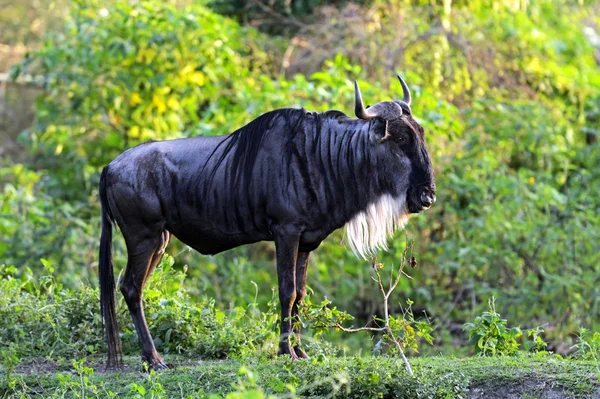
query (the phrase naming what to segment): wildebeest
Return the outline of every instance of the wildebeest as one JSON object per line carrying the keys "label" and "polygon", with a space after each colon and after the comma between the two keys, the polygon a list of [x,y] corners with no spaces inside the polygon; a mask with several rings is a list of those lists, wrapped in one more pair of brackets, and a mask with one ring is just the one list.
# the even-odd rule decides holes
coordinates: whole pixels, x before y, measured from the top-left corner
{"label": "wildebeest", "polygon": [[395,229],[403,227],[409,216],[431,206],[435,201],[435,180],[422,128],[411,115],[411,91],[398,75],[403,91],[403,100],[383,101],[365,109],[357,81],[355,85],[355,120],[339,111],[309,112],[303,109],[279,109],[262,115],[230,135],[214,137],[197,137],[141,144],[124,152],[103,169],[100,180],[99,195],[102,208],[102,226],[99,267],[101,308],[108,342],[108,367],[120,366],[121,344],[115,310],[115,285],[111,255],[112,224],[117,222],[126,242],[128,262],[120,287],[134,322],[141,345],[143,359],[154,369],[168,367],[156,350],[144,316],[142,293],[145,284],[173,236],[203,254],[215,254],[239,246],[260,241],[275,241],[278,284],[281,314],[279,354],[306,358],[298,337],[296,346],[291,346],[289,336],[301,332],[292,330],[293,320],[306,293],[306,279],[309,256],[332,231],[346,225],[348,243],[357,254],[365,258],[386,245],[387,238]]}

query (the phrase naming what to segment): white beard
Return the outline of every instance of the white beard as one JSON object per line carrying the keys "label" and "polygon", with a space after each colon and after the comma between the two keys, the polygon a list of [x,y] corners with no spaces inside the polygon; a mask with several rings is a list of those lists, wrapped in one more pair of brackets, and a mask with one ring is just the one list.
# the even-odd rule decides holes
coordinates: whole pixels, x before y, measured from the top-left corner
{"label": "white beard", "polygon": [[367,259],[371,256],[375,255],[381,249],[388,250],[388,239],[396,230],[405,228],[410,216],[407,209],[405,194],[397,198],[387,194],[381,197],[375,202],[368,205],[367,209],[359,213],[351,220],[346,225],[346,234],[348,243],[355,255]]}

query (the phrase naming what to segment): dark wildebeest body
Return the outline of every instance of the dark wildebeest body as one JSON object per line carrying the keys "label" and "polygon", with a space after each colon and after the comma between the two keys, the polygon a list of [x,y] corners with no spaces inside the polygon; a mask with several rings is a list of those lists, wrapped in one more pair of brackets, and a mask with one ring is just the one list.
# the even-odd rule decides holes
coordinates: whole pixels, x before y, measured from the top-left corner
{"label": "dark wildebeest body", "polygon": [[[351,242],[356,252],[364,256],[378,246],[385,246],[383,240],[397,224],[389,218],[402,218],[429,206],[435,201],[435,187],[431,165],[424,141],[423,130],[410,115],[408,90],[403,83],[406,101],[380,103],[365,110],[357,87],[356,112],[360,119],[352,119],[340,112],[311,113],[301,109],[283,109],[267,113],[230,135],[219,137],[198,137],[142,144],[123,153],[102,171],[100,193],[103,210],[103,232],[100,254],[101,301],[109,345],[109,365],[119,365],[120,342],[114,312],[114,279],[110,257],[111,221],[119,225],[127,246],[128,263],[121,287],[141,342],[143,358],[156,368],[167,367],[155,349],[143,314],[142,291],[146,280],[159,261],[173,235],[202,254],[215,254],[238,246],[265,240],[275,241],[280,304],[282,310],[280,353],[296,357],[306,357],[299,344],[291,349],[288,339],[298,304],[306,295],[306,272],[309,254],[333,231],[356,219]],[[375,224],[388,226],[383,233],[370,231],[378,229]]]}

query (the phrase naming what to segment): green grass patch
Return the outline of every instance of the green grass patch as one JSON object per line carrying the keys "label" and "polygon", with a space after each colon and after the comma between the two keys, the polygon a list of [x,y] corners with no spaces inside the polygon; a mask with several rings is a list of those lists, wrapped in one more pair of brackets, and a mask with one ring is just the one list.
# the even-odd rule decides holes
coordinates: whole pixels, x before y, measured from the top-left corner
{"label": "green grass patch", "polygon": [[465,398],[474,397],[497,398],[518,397],[587,398],[600,396],[600,384],[598,380],[598,363],[590,361],[569,360],[551,356],[527,356],[486,358],[476,357],[461,359],[440,357],[412,358],[415,378],[408,377],[401,360],[387,357],[354,357],[299,361],[284,359],[255,359],[212,361],[194,360],[177,356],[168,356],[167,361],[174,365],[174,369],[158,373],[147,373],[140,369],[139,357],[127,357],[124,372],[104,372],[101,358],[77,362],[70,366],[44,362],[31,362],[22,365],[10,374],[3,372],[0,376],[0,394],[4,397],[65,397],[188,398],[216,397],[243,398],[283,397],[410,398]]}

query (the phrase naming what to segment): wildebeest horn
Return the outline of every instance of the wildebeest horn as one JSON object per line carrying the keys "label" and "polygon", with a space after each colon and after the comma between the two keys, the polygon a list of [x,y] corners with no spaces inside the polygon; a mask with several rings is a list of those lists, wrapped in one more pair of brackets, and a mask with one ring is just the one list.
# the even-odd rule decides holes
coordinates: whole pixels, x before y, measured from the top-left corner
{"label": "wildebeest horn", "polygon": [[407,85],[403,79],[398,75],[397,76],[402,86],[403,92],[403,100],[406,104],[410,106],[411,102],[411,94],[409,89]]}
{"label": "wildebeest horn", "polygon": [[355,81],[355,114],[357,118],[366,120],[379,117],[385,120],[391,120],[399,118],[402,114],[402,107],[393,102],[387,101],[378,103],[367,109],[365,109],[360,90],[357,81]]}
{"label": "wildebeest horn", "polygon": [[369,117],[364,107],[364,105],[362,97],[357,81],[355,80],[354,84],[355,92],[355,114],[357,118],[362,119],[369,119]]}

